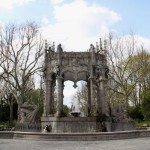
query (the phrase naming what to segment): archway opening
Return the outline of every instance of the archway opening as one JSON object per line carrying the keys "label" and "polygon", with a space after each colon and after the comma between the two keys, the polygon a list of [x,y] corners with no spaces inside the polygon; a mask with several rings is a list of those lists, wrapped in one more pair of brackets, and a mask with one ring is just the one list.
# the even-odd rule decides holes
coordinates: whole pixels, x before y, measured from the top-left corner
{"label": "archway opening", "polygon": [[77,82],[77,87],[75,92],[72,98],[72,103],[75,107],[76,108],[75,110],[76,112],[80,112],[80,116],[88,116],[88,95],[87,82],[86,82],[82,80],[81,80]]}
{"label": "archway opening", "polygon": [[64,82],[64,86],[63,95],[64,96],[63,99],[63,104],[64,106],[62,107],[65,107],[63,111],[66,111],[66,109],[69,109],[69,114],[67,114],[67,116],[70,115],[72,103],[72,98],[75,93],[76,93],[77,89],[78,88],[74,88],[74,82],[73,82],[69,80],[68,80]]}
{"label": "archway opening", "polygon": [[65,108],[67,105],[67,109],[69,109],[69,114],[70,116],[71,112],[80,112],[80,116],[82,117],[84,116],[88,116],[88,95],[87,82],[86,82],[82,80],[81,80],[76,83],[75,83],[71,81],[65,81],[64,84],[63,96],[64,94],[63,100],[63,104]]}

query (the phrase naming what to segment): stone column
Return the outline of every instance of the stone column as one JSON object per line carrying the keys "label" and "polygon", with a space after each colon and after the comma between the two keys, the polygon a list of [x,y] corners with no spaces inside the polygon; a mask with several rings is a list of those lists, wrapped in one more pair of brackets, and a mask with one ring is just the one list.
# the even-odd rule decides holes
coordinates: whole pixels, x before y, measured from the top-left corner
{"label": "stone column", "polygon": [[87,107],[88,116],[91,116],[91,99],[90,86],[90,81],[87,82],[88,96],[88,109]]}
{"label": "stone column", "polygon": [[95,106],[94,103],[94,85],[93,78],[90,78],[90,114],[91,116],[95,116],[95,112],[94,114],[95,111],[95,109],[94,106]]}
{"label": "stone column", "polygon": [[56,115],[58,116],[62,116],[63,110],[63,86],[62,77],[57,76],[59,77],[57,77],[58,87],[58,91],[57,95],[58,93],[57,98],[57,111]]}
{"label": "stone column", "polygon": [[104,106],[103,111],[103,113],[107,115],[108,116],[109,116],[108,103],[107,105],[108,99],[108,88],[107,84],[108,80],[106,78],[103,83],[104,93],[103,91],[104,95],[103,93],[104,97],[103,108]]}
{"label": "stone column", "polygon": [[51,95],[51,81],[52,80],[48,79],[44,82],[46,82],[45,85],[46,85],[45,89],[46,87],[45,92],[46,92],[45,95],[44,107],[44,111],[43,116],[48,116],[50,112],[50,103],[51,99],[50,101]]}
{"label": "stone column", "polygon": [[104,108],[105,110],[104,106],[105,99],[104,95],[105,97],[104,92],[104,87],[103,80],[102,80],[100,81],[99,81],[97,89],[97,115],[105,114],[104,113]]}
{"label": "stone column", "polygon": [[50,108],[49,111],[49,115],[52,116],[54,115],[54,91],[55,85],[55,81],[54,80],[50,82],[52,83],[49,85],[51,85],[50,88],[50,106],[49,104]]}

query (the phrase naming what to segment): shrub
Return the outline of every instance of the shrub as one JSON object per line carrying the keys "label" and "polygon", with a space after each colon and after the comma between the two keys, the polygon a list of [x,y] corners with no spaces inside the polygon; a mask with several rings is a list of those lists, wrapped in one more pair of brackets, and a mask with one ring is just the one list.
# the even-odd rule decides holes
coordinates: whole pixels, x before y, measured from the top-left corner
{"label": "shrub", "polygon": [[143,112],[142,111],[142,107],[139,105],[135,106],[131,106],[133,107],[130,106],[128,109],[128,116],[135,120],[141,120],[141,122],[144,118]]}
{"label": "shrub", "polygon": [[144,94],[144,98],[142,104],[142,109],[144,116],[145,121],[146,120],[150,120],[150,89],[149,91],[145,91]]}

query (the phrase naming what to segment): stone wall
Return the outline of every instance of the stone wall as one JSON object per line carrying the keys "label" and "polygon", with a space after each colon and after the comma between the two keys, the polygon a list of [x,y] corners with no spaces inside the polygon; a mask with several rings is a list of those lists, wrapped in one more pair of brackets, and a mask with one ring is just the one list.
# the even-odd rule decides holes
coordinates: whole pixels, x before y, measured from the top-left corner
{"label": "stone wall", "polygon": [[15,127],[16,132],[17,131],[30,132],[41,132],[41,123],[17,123]]}
{"label": "stone wall", "polygon": [[77,133],[94,132],[98,132],[102,131],[101,124],[98,120],[97,122],[97,117],[43,117],[41,118],[42,126],[42,132],[46,126],[46,125],[50,125],[51,131],[49,132],[56,133]]}

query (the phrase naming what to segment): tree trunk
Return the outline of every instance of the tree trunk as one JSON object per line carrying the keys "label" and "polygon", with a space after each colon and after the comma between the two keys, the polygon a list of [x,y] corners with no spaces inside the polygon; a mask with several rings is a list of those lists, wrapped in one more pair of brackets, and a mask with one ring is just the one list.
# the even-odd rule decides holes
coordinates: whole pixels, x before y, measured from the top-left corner
{"label": "tree trunk", "polygon": [[10,126],[12,125],[13,117],[13,100],[11,100],[10,105],[10,116],[9,120]]}

